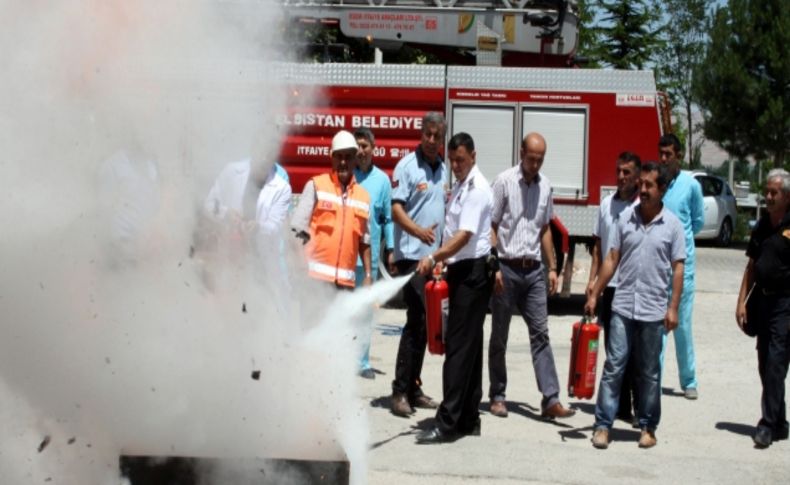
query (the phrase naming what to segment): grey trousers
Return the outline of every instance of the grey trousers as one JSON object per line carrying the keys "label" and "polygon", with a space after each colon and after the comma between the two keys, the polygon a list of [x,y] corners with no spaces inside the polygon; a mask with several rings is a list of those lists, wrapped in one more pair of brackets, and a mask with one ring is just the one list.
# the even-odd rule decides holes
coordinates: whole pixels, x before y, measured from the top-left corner
{"label": "grey trousers", "polygon": [[559,402],[559,385],[556,368],[550,343],[547,321],[547,292],[542,266],[538,266],[528,269],[515,269],[502,264],[501,269],[503,275],[505,290],[501,295],[494,294],[491,301],[492,319],[492,328],[489,346],[489,378],[490,382],[489,399],[494,400],[504,400],[507,383],[506,361],[505,357],[512,310],[515,305],[526,322],[529,334],[532,359],[538,388],[543,396],[541,404],[543,410]]}

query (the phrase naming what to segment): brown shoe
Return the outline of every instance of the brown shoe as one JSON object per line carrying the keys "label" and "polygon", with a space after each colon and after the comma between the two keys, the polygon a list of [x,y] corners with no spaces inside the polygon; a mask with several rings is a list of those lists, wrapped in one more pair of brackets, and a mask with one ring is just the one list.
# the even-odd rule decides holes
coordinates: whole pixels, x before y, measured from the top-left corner
{"label": "brown shoe", "polygon": [[416,408],[429,409],[438,409],[439,404],[430,397],[426,395],[422,394],[413,399],[411,405]]}
{"label": "brown shoe", "polygon": [[561,403],[558,402],[546,409],[542,411],[541,417],[547,419],[563,418],[567,418],[573,416],[576,412],[575,410],[563,407]]}
{"label": "brown shoe", "polygon": [[608,430],[605,428],[599,428],[594,431],[593,436],[591,440],[594,447],[600,449],[607,449],[609,443]]}
{"label": "brown shoe", "polygon": [[393,393],[391,400],[391,411],[394,415],[402,417],[409,417],[414,411],[409,404],[405,394],[401,393]]}
{"label": "brown shoe", "polygon": [[492,400],[490,403],[490,413],[495,416],[505,418],[508,416],[508,411],[506,406],[505,401]]}
{"label": "brown shoe", "polygon": [[639,448],[651,448],[657,444],[657,440],[655,436],[655,432],[647,429],[643,429],[638,443]]}

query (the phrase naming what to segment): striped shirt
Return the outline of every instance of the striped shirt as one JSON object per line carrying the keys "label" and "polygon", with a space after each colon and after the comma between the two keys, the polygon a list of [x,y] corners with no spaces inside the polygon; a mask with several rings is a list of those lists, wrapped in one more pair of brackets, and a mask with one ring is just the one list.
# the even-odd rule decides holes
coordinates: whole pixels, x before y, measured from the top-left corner
{"label": "striped shirt", "polygon": [[525,180],[520,163],[498,175],[492,186],[494,201],[492,216],[492,223],[497,225],[497,249],[500,257],[505,259],[524,258],[541,261],[540,230],[548,224],[553,216],[553,206],[550,183],[547,177],[539,173],[529,185]]}

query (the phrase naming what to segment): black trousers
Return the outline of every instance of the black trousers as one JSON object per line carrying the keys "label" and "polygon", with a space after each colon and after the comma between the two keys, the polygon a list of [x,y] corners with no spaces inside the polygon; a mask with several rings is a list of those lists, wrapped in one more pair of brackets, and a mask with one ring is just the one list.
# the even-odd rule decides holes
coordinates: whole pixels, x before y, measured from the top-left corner
{"label": "black trousers", "polygon": [[[396,362],[395,377],[392,383],[393,393],[405,393],[410,401],[422,394],[421,387],[421,372],[426,349],[427,337],[425,322],[424,289],[426,282],[426,277],[415,274],[403,290],[404,299],[407,307],[406,322],[401,335]],[[399,274],[404,275],[415,270],[418,262],[414,260],[402,260],[395,263]]]}
{"label": "black trousers", "polygon": [[446,433],[467,433],[479,423],[479,412],[478,408],[482,398],[483,346],[483,326],[487,309],[493,286],[493,278],[488,274],[485,257],[476,259],[464,260],[448,265],[447,278],[449,289],[449,312],[445,340],[445,360],[443,366],[443,399],[436,416],[437,426]]}
{"label": "black trousers", "polygon": [[790,362],[790,296],[784,295],[767,296],[763,294],[760,308],[761,322],[757,337],[758,366],[762,387],[762,418],[758,425],[767,427],[777,432],[788,427],[786,412],[785,391],[785,382]]}
{"label": "black trousers", "polygon": [[[636,412],[636,404],[638,400],[636,380],[636,358],[633,351],[628,359],[623,377],[620,393],[618,411],[618,416],[624,416],[631,415],[632,410]],[[604,339],[605,351],[609,354],[609,327],[612,315],[612,304],[616,288],[607,286],[604,290],[598,306],[598,319],[604,331]]]}

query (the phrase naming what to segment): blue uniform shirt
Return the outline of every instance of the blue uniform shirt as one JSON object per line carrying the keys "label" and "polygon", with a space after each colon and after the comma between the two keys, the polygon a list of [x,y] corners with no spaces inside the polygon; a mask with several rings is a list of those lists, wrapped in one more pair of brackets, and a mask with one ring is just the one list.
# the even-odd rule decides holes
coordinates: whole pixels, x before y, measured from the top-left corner
{"label": "blue uniform shirt", "polygon": [[681,171],[675,179],[671,181],[663,198],[664,206],[679,219],[683,227],[685,239],[686,254],[684,274],[686,278],[692,277],[695,269],[695,252],[694,235],[702,229],[704,221],[704,205],[702,191],[699,182],[688,173]]}
{"label": "blue uniform shirt", "polygon": [[[388,176],[379,168],[372,166],[370,172],[364,173],[359,168],[355,169],[354,174],[356,181],[370,194],[370,206],[369,229],[371,241],[371,253],[372,275],[375,279],[380,253],[380,244],[383,234],[386,249],[394,249],[393,225],[391,211],[392,207],[391,196],[391,184]],[[362,258],[358,256],[357,271],[363,271]]]}
{"label": "blue uniform shirt", "polygon": [[429,246],[408,233],[396,224],[394,230],[395,247],[393,256],[396,261],[407,259],[418,260],[430,254],[439,247],[444,226],[445,212],[445,197],[448,187],[447,168],[440,157],[435,171],[430,164],[422,158],[420,148],[399,160],[393,174],[392,190],[392,200],[402,202],[407,215],[420,227],[430,227],[436,224],[434,232],[435,238],[434,244]]}

